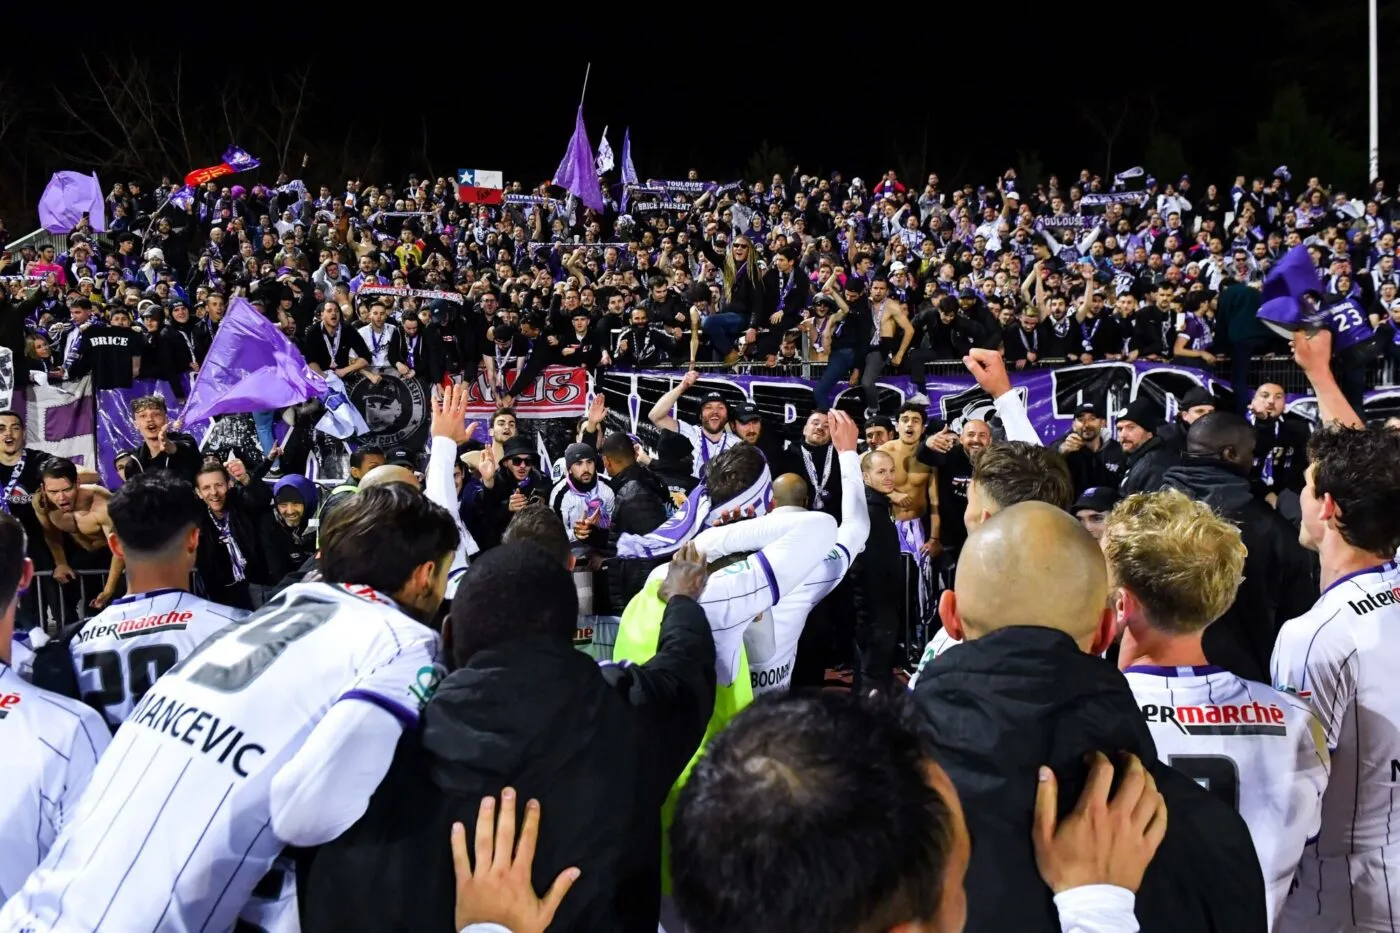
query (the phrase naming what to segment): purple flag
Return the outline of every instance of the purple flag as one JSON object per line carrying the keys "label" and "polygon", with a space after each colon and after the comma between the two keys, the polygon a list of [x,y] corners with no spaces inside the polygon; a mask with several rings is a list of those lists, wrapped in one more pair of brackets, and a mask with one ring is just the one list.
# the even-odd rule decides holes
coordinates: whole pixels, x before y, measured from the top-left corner
{"label": "purple flag", "polygon": [[632,159],[630,149],[630,127],[625,130],[622,151],[621,178],[624,184],[638,184],[638,177]]}
{"label": "purple flag", "polygon": [[571,192],[587,207],[601,213],[605,208],[595,169],[594,155],[586,133],[581,103],[576,114],[576,126],[567,151],[555,174],[554,184]]}
{"label": "purple flag", "polygon": [[223,161],[236,173],[252,170],[260,167],[260,160],[250,154],[240,147],[230,146],[223,155]]}
{"label": "purple flag", "polygon": [[100,233],[106,231],[105,214],[105,204],[99,181],[95,173],[88,175],[70,171],[61,171],[54,174],[43,192],[38,207],[41,226],[50,233],[68,233],[78,225],[84,213],[88,214],[92,230]]}
{"label": "purple flag", "polygon": [[186,422],[203,420],[216,415],[270,410],[299,403],[313,396],[324,396],[327,392],[325,380],[309,368],[302,355],[275,325],[243,299],[234,298],[217,332],[196,381],[183,416]]}
{"label": "purple flag", "polygon": [[1308,292],[1320,292],[1322,288],[1318,271],[1306,246],[1300,245],[1290,250],[1268,273],[1261,288],[1262,302],[1255,315],[1260,321],[1282,336],[1292,338],[1293,332],[1307,326],[1305,318],[1309,311],[1302,297]]}

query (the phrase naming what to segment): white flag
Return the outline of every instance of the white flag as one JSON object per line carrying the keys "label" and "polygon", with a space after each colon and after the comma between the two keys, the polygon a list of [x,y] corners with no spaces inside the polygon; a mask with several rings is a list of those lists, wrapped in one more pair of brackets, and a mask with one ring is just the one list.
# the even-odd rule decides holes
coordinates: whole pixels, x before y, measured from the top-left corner
{"label": "white flag", "polygon": [[607,129],[606,125],[601,138],[595,163],[597,174],[601,175],[614,168],[614,156],[612,148],[606,137]]}

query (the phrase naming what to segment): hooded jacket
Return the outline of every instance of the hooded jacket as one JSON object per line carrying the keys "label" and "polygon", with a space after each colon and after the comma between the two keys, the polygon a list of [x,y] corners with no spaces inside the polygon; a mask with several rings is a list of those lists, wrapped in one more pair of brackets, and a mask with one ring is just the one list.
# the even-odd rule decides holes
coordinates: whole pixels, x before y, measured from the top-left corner
{"label": "hooded jacket", "polygon": [[1045,628],[1009,627],[957,646],[932,661],[920,676],[913,694],[918,726],[935,760],[947,771],[958,790],[973,844],[966,881],[968,908],[967,933],[1059,933],[1061,928],[1049,888],[1039,879],[1031,839],[1038,766],[1047,765],[1057,773],[1061,818],[1075,806],[1088,772],[1083,757],[1093,751],[1134,753],[1152,774],[1169,810],[1167,833],[1136,894],[1136,913],[1144,933],[1265,933],[1268,927],[1262,871],[1246,825],[1230,807],[1160,760],[1147,725],[1125,678],[1108,661],[1083,653],[1065,633]]}
{"label": "hooded jacket", "polygon": [[[610,480],[615,494],[613,511],[608,538],[608,550],[614,554],[622,534],[649,534],[666,521],[670,495],[659,479],[643,466],[635,462]],[[631,599],[644,587],[651,570],[666,559],[624,558],[613,557],[608,563],[608,603],[613,615],[621,616]]]}
{"label": "hooded jacket", "polygon": [[[278,480],[273,487],[274,507],[260,517],[259,538],[269,579],[275,583],[301,568],[316,552],[316,529],[311,527],[310,520],[316,513],[319,496],[316,484],[301,474],[290,474]],[[277,495],[289,487],[297,492],[305,506],[301,524],[295,528],[288,526],[277,511],[275,504]]]}
{"label": "hooded jacket", "polygon": [[1297,531],[1277,511],[1252,495],[1249,480],[1218,459],[1186,455],[1181,465],[1166,471],[1163,486],[1181,491],[1192,499],[1208,504],[1216,513],[1239,526],[1247,554],[1244,567],[1244,579],[1229,610],[1205,630],[1202,643],[1208,660],[1247,680],[1270,683],[1270,661],[1277,634],[1283,623],[1308,611],[1316,600],[1318,589],[1315,559],[1297,542]]}
{"label": "hooded jacket", "polygon": [[307,933],[371,930],[387,933],[453,929],[455,885],[448,835],[454,820],[472,827],[482,798],[514,786],[520,802],[538,798],[543,816],[533,870],[534,887],[543,892],[563,869],[577,865],[582,873],[551,924],[551,929],[604,933],[655,932],[659,918],[661,805],[701,740],[715,702],[715,650],[704,612],[694,600],[678,596],[667,603],[656,655],[643,665],[601,667],[565,640],[530,634],[481,651],[445,679],[424,711],[421,733],[405,734],[387,775],[362,818],[341,837],[318,850],[305,873],[301,927]]}

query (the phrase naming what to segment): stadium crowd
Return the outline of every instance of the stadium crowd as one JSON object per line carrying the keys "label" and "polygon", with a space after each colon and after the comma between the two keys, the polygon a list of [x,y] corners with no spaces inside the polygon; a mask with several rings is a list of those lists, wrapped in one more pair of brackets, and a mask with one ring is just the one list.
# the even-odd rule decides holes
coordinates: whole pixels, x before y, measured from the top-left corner
{"label": "stadium crowd", "polygon": [[[14,768],[0,795],[0,931],[175,930],[772,931],[1391,930],[1390,796],[1400,751],[1385,621],[1400,612],[1400,430],[1361,419],[1366,366],[1396,349],[1393,205],[1379,181],[1363,201],[1310,181],[1296,198],[1283,169],[1227,190],[1131,175],[1018,190],[1014,171],[981,188],[805,176],[724,187],[695,179],[618,190],[602,215],[514,186],[501,205],[460,204],[450,181],[411,178],[405,188],[208,185],[181,210],[135,183],[113,187],[111,239],[75,230],[66,249],[9,254],[0,332],[20,382],[168,380],[189,389],[234,298],[247,298],[322,372],[346,379],[419,379],[433,404],[426,449],[355,448],[346,482],[319,489],[303,469],[317,412],[290,409],[291,436],[275,442],[276,411],[253,412],[265,458],[208,460],[157,395],[131,406],[142,445],[119,454],[120,489],[28,445],[22,416],[0,411],[0,637],[0,744]],[[660,436],[650,447],[608,423],[601,395],[591,400],[555,481],[519,428],[513,401],[547,366],[684,367],[707,359],[726,367],[812,366],[820,405],[786,447],[756,407],[700,391],[694,424],[676,412],[699,379],[693,368],[645,414]],[[1224,357],[1235,376],[1233,405],[1197,389],[1172,412],[1142,395],[1120,413],[1081,403],[1069,433],[1043,445],[1008,374],[1031,366],[1157,358],[1214,370]],[[934,360],[960,360],[994,405],[990,418],[939,424],[915,394],[890,419],[874,405],[875,380],[898,370],[923,386]],[[1268,270],[1297,246],[1313,256],[1322,326],[1282,339],[1255,319]],[[23,609],[36,566],[62,588],[78,568],[106,571],[102,592],[52,632]],[[1280,385],[1248,385],[1251,356],[1290,351],[1317,397],[1318,426],[1288,414]],[[482,438],[467,418],[469,385],[480,372],[500,404]],[[829,404],[842,384],[862,398],[864,422]],[[617,629],[610,643],[589,636],[601,617]]]}

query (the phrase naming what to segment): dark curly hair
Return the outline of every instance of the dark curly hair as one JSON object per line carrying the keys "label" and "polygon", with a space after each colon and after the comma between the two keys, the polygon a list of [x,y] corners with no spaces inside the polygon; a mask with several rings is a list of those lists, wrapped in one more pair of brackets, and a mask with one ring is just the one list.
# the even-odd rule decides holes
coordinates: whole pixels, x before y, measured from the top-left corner
{"label": "dark curly hair", "polygon": [[1318,499],[1330,494],[1339,508],[1338,530],[1348,544],[1367,553],[1390,556],[1400,547],[1400,435],[1377,423],[1361,429],[1329,424],[1312,434],[1308,447],[1309,462],[1314,469],[1313,485]]}

